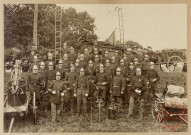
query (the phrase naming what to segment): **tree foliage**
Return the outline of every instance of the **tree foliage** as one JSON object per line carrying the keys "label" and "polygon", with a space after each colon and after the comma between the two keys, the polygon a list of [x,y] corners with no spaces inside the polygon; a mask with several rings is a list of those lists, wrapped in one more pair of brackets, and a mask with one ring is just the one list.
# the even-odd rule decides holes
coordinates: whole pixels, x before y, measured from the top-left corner
{"label": "tree foliage", "polygon": [[[5,48],[16,47],[21,46],[19,47],[23,49],[29,46],[30,46],[33,40],[33,31],[34,9],[34,5],[24,4],[6,4],[8,5],[4,5],[4,21],[5,19],[4,26],[4,34]],[[97,37],[94,33],[95,26],[94,23],[94,18],[93,18],[86,12],[79,12],[78,14],[74,8],[67,8],[69,9],[64,9],[62,15],[62,43],[67,42],[73,46],[77,48],[84,44],[91,44],[95,39],[96,41]],[[55,9],[56,5],[54,4],[38,4],[38,17],[37,28],[38,46],[40,46],[53,49],[55,44]]]}
{"label": "tree foliage", "polygon": [[95,19],[90,16],[87,12],[81,12],[77,13],[75,9],[70,7],[70,8],[64,10],[63,15],[63,20],[62,39],[63,42],[67,42],[73,46],[77,48],[84,44],[92,44],[97,38],[97,37],[94,32],[95,27],[94,23]]}
{"label": "tree foliage", "polygon": [[137,46],[139,48],[143,48],[142,45],[141,45],[137,42],[129,40],[130,41],[126,41],[126,47],[130,48],[128,47],[133,48],[133,46]]}

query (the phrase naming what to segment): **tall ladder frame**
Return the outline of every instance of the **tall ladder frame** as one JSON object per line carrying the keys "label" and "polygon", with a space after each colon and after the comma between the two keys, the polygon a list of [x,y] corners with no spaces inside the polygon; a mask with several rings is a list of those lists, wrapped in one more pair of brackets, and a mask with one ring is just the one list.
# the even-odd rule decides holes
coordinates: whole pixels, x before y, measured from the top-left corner
{"label": "tall ladder frame", "polygon": [[123,17],[122,8],[116,7],[115,10],[116,11],[118,12],[119,26],[120,40],[120,46],[124,48],[124,34],[123,21]]}
{"label": "tall ladder frame", "polygon": [[56,6],[55,11],[55,63],[57,63],[61,58],[61,47],[62,49],[61,44],[61,40],[62,42],[61,38],[62,32],[61,34],[62,30],[62,7],[60,6]]}

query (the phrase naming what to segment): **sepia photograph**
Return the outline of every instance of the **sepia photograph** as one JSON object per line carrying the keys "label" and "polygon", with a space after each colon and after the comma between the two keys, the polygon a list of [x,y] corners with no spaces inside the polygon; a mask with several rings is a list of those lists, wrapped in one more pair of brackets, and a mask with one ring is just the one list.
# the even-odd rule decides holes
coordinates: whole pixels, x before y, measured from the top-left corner
{"label": "sepia photograph", "polygon": [[4,68],[3,107],[3,133],[82,133],[121,132],[129,133],[144,132],[148,133],[163,132],[188,132],[188,119],[187,114],[188,110],[187,87],[187,4],[59,4],[45,3],[47,4],[34,3],[28,4],[18,3],[10,4],[3,4],[4,52]]}

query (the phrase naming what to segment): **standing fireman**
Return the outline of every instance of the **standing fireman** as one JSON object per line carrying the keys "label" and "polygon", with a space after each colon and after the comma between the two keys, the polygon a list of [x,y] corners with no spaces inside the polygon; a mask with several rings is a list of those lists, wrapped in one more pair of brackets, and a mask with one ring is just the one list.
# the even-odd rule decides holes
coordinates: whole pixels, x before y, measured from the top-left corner
{"label": "standing fireman", "polygon": [[66,89],[64,83],[61,79],[61,75],[60,72],[57,72],[56,75],[56,80],[53,81],[50,87],[51,95],[50,95],[51,111],[51,120],[53,123],[57,121],[55,120],[60,121],[61,119],[61,117],[59,117],[60,115],[62,105],[61,102],[61,96],[64,96],[64,89]]}
{"label": "standing fireman", "polygon": [[123,76],[122,74],[121,76],[121,70],[122,69],[118,68],[116,70],[116,75],[113,79],[113,80],[112,84],[110,88],[111,98],[115,100],[116,100],[116,101],[118,104],[120,108],[122,105],[122,94],[124,94],[125,90],[126,81],[124,77]]}
{"label": "standing fireman", "polygon": [[[74,96],[77,97],[77,117],[79,116],[81,111],[80,110],[81,106],[83,106],[83,113],[86,117],[88,115],[86,114],[87,108],[87,99],[89,91],[89,82],[87,77],[86,77],[84,72],[85,72],[83,68],[80,69],[80,74],[77,78],[75,83]],[[82,105],[81,103],[82,101]]]}

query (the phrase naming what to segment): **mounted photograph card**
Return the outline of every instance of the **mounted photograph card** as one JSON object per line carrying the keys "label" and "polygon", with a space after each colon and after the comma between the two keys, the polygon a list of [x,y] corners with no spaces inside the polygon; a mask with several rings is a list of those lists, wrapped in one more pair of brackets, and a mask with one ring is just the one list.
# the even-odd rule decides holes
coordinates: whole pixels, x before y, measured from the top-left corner
{"label": "mounted photograph card", "polygon": [[169,133],[179,132],[188,134],[188,116],[189,79],[187,72],[189,72],[189,57],[190,50],[188,37],[190,25],[188,7],[190,6],[187,1],[174,0],[173,2],[155,0],[115,1],[114,0],[108,1],[93,0],[92,2],[86,0],[74,1],[62,1],[58,0],[54,1],[20,1],[2,1],[2,29],[2,69],[2,109],[3,117],[2,133],[95,133],[128,133],[137,134],[141,132],[151,134],[156,132]]}

